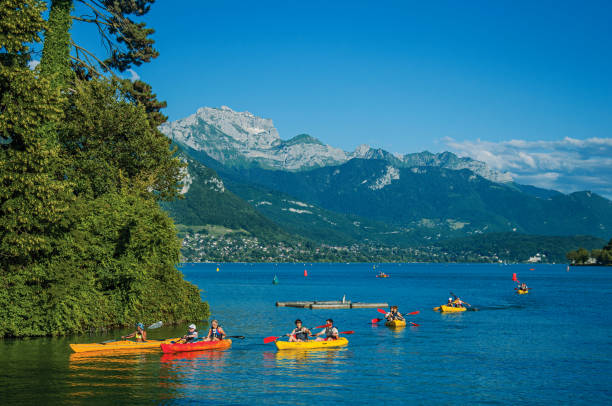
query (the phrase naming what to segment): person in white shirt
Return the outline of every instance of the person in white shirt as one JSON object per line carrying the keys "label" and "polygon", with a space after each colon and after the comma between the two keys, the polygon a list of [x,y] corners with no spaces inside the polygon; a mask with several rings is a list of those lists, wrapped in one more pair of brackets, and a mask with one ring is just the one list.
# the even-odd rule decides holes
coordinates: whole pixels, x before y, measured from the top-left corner
{"label": "person in white shirt", "polygon": [[[333,320],[331,319],[327,319],[326,322],[326,327],[318,333],[314,335],[317,336],[316,341],[334,340],[338,339],[339,334],[338,330],[333,324]],[[323,336],[324,334],[325,338],[319,336]]]}

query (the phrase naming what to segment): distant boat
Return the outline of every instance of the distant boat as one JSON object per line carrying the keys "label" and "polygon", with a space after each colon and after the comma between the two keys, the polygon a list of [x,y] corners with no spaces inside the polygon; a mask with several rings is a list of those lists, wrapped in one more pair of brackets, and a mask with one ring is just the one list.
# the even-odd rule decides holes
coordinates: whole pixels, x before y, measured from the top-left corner
{"label": "distant boat", "polygon": [[276,275],[275,274],[272,282],[275,285],[279,283],[279,281]]}

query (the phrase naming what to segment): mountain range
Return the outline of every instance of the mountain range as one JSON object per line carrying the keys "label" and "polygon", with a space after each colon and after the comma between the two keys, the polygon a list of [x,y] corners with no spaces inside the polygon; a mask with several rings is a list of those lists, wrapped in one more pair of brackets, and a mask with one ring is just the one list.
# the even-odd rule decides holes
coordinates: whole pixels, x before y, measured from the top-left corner
{"label": "mountain range", "polygon": [[201,108],[190,117],[161,125],[159,129],[179,147],[184,160],[188,163],[183,200],[168,204],[167,208],[178,223],[188,225],[217,224],[248,231],[254,235],[297,235],[320,243],[335,244],[368,243],[392,246],[412,246],[457,238],[484,236],[488,233],[513,232],[518,234],[570,236],[581,235],[609,238],[612,233],[612,202],[598,195],[586,191],[567,194],[515,183],[508,174],[496,172],[482,162],[457,156],[450,152],[435,153],[425,152],[401,155],[363,145],[349,152],[325,144],[310,135],[302,134],[282,141],[271,119],[259,118],[248,112],[236,112],[225,106],[220,108]]}

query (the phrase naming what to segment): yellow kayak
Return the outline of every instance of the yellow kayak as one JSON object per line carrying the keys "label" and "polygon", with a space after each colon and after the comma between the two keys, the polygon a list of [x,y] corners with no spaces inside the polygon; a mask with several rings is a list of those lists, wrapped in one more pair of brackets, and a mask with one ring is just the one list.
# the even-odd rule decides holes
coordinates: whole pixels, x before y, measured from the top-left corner
{"label": "yellow kayak", "polygon": [[404,320],[393,320],[391,321],[387,321],[385,322],[385,326],[392,327],[402,327],[406,326],[406,321]]}
{"label": "yellow kayak", "polygon": [[465,307],[456,307],[444,305],[442,305],[438,308],[435,308],[434,310],[442,312],[450,313],[459,312],[463,312],[467,310]]}
{"label": "yellow kayak", "polygon": [[523,290],[521,289],[517,289],[517,293],[520,294],[527,294],[529,290],[530,289]]}
{"label": "yellow kayak", "polygon": [[326,348],[346,346],[348,344],[348,340],[344,337],[340,337],[336,340],[318,341],[313,340],[302,342],[297,342],[277,341],[275,342],[277,349],[281,350],[290,349],[303,349],[322,348]]}
{"label": "yellow kayak", "polygon": [[104,344],[100,343],[74,344],[70,344],[70,348],[76,353],[95,351],[133,350],[160,348],[160,344],[167,344],[180,338],[171,338],[173,339],[161,340],[148,340],[145,342],[138,342],[126,340],[115,341]]}

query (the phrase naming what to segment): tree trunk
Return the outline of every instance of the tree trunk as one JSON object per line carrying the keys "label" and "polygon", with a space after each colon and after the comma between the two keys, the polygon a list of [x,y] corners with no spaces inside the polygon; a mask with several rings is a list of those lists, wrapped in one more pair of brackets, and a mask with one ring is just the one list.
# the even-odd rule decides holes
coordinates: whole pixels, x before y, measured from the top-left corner
{"label": "tree trunk", "polygon": [[70,62],[70,30],[72,22],[70,13],[73,7],[73,0],[52,0],[51,5],[48,22],[48,26],[44,38],[44,44],[41,62],[42,73],[51,78],[53,84],[61,88],[65,88],[71,79],[72,72]]}

